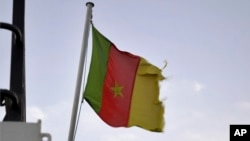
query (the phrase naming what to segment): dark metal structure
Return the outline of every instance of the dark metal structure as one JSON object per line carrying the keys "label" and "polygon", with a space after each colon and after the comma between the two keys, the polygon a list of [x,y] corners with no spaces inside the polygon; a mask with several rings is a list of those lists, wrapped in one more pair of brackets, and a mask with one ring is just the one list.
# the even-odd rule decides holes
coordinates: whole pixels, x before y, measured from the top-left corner
{"label": "dark metal structure", "polygon": [[5,105],[6,109],[6,114],[4,118],[4,121],[21,121],[25,122],[26,120],[26,102],[25,81],[25,34],[24,30],[25,20],[25,0],[13,0],[13,15],[12,24],[4,23],[0,23],[0,28],[10,30],[12,33],[12,38],[11,59],[10,86],[10,90],[2,89],[0,89],[0,104],[1,106]]}

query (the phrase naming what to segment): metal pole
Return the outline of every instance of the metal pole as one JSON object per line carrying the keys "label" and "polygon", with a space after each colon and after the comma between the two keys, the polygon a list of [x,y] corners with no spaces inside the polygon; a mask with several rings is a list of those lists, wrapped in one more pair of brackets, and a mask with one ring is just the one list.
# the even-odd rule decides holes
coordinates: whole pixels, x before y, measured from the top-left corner
{"label": "metal pole", "polygon": [[87,9],[86,18],[84,31],[82,45],[81,54],[79,64],[77,79],[76,83],[75,92],[74,100],[73,105],[71,119],[70,128],[69,130],[68,141],[74,141],[74,140],[75,134],[74,136],[76,126],[76,122],[78,107],[79,106],[80,94],[82,82],[82,77],[84,64],[85,60],[86,52],[88,44],[88,40],[90,25],[91,20],[92,16],[92,7],[94,7],[94,5],[92,2],[88,2],[86,3]]}
{"label": "metal pole", "polygon": [[13,25],[20,29],[22,36],[22,43],[18,42],[16,42],[16,37],[13,33],[12,36],[12,45],[11,64],[11,68],[10,87],[10,91],[12,91],[17,94],[18,98],[20,102],[20,106],[18,106],[15,112],[7,117],[6,118],[7,120],[12,121],[21,121],[25,122],[26,120],[26,106],[25,85],[25,53],[24,55],[25,49],[25,42],[24,44],[25,38],[24,26],[25,16],[25,0],[14,0],[13,3],[13,20],[12,18]]}

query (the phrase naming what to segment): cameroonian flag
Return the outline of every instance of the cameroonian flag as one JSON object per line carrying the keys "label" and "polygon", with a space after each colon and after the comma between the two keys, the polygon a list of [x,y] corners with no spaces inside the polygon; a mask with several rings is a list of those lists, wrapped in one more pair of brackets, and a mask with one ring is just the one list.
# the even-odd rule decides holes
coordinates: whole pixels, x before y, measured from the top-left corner
{"label": "cameroonian flag", "polygon": [[161,70],[155,66],[151,64],[141,57],[134,55],[130,53],[118,50],[115,45],[106,38],[92,25],[93,47],[90,68],[84,94],[85,99],[104,122],[114,127],[124,127],[137,126],[152,131],[160,132],[163,130],[164,122],[163,114],[164,110],[162,103],[159,99],[159,81],[165,79],[161,74]]}

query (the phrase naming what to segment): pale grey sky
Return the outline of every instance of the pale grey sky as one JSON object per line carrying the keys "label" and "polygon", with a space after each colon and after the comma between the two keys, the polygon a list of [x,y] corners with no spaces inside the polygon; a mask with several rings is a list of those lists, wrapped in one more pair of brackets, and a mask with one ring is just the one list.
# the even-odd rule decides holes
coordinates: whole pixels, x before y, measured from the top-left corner
{"label": "pale grey sky", "polygon": [[[189,141],[216,141],[229,140],[229,124],[250,124],[250,62],[250,13],[250,0],[177,0],[173,1],[167,0],[104,0],[92,0],[95,4],[93,11],[93,21],[96,27],[120,49],[142,56],[159,67],[164,67],[164,59],[169,63],[162,73],[169,79],[161,83],[161,89],[160,98],[164,99],[166,124],[164,133],[152,133],[136,127],[130,128],[114,128],[105,124],[86,103],[82,107],[79,125],[75,141],[90,140],[115,141],[163,141],[167,140],[176,141],[182,140]],[[30,123],[42,118],[42,131],[51,133],[54,140],[67,140],[70,119],[79,59],[86,12],[86,1],[80,0],[71,1],[67,0],[26,0],[26,25],[25,29],[26,35],[26,73],[27,119]],[[0,30],[0,88],[9,88],[10,48],[11,35],[8,31]],[[12,0],[0,0],[0,22],[11,22],[12,10]],[[91,38],[89,38],[89,55],[91,46]],[[4,114],[5,109],[1,108],[0,115]]]}

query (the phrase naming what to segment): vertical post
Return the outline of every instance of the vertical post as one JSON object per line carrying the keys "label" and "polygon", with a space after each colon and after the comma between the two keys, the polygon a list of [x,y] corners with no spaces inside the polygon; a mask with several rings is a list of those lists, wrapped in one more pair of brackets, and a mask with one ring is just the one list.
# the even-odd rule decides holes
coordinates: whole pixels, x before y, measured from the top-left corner
{"label": "vertical post", "polygon": [[75,134],[76,122],[78,108],[79,104],[80,96],[82,81],[82,77],[84,64],[85,60],[86,52],[88,44],[88,40],[90,25],[91,20],[92,16],[92,7],[94,7],[94,5],[92,2],[88,2],[86,3],[87,9],[85,24],[84,32],[83,37],[82,46],[80,58],[78,72],[76,84],[75,91],[74,101],[73,103],[71,119],[69,133],[68,137],[68,141],[74,141]]}
{"label": "vertical post", "polygon": [[13,0],[13,25],[20,29],[22,36],[22,42],[16,42],[15,38],[16,38],[15,34],[13,32],[12,37],[12,46],[11,61],[11,65],[10,86],[10,90],[16,93],[20,102],[20,106],[18,106],[16,110],[15,108],[15,113],[6,118],[11,121],[21,121],[25,122],[26,120],[26,106],[25,85],[25,57],[24,53],[25,49],[24,36],[24,25],[25,15],[24,17],[25,11],[25,0]]}

